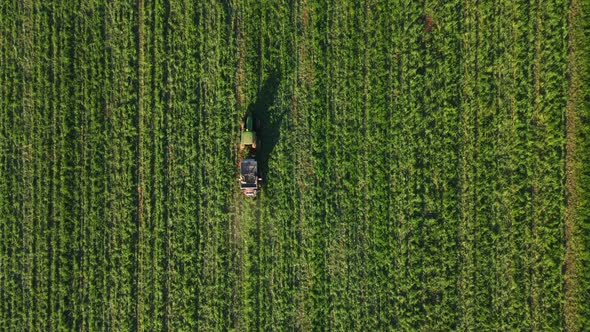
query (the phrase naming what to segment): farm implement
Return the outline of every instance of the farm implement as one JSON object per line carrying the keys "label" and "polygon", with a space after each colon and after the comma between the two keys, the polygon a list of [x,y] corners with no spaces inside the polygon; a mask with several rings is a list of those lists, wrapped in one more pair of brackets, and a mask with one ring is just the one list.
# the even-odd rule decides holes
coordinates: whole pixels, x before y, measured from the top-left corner
{"label": "farm implement", "polygon": [[240,158],[239,165],[239,178],[240,188],[243,194],[247,197],[256,197],[261,185],[262,179],[258,172],[258,164],[256,158],[256,149],[260,147],[260,142],[256,134],[256,130],[259,129],[260,125],[259,121],[256,122],[256,128],[254,128],[254,119],[252,113],[248,113],[247,117],[241,124]]}

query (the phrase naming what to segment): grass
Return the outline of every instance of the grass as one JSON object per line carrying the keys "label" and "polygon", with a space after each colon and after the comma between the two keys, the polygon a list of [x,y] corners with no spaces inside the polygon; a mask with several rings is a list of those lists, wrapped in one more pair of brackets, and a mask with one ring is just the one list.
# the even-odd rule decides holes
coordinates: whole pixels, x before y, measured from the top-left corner
{"label": "grass", "polygon": [[[588,186],[588,48],[584,43],[588,28],[588,1],[409,2],[376,0],[357,2],[299,0],[288,3],[273,1],[87,1],[79,3],[25,0],[0,4],[0,330],[42,329],[47,330],[288,330],[587,330],[588,314]],[[265,185],[254,201],[241,196],[236,179],[240,120],[249,110],[261,120],[259,162]]]}

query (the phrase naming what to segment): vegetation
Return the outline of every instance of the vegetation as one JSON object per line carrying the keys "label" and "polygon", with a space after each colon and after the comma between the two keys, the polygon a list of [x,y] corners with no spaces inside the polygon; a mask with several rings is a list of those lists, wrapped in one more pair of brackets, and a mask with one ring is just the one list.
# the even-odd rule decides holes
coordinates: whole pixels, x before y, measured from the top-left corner
{"label": "vegetation", "polygon": [[[585,0],[416,1],[398,0],[341,1],[323,0],[170,1],[73,1],[1,0],[0,5],[0,330],[294,330],[537,330],[589,330],[590,324],[590,95],[589,1]],[[265,183],[256,201],[243,198],[237,184],[240,121],[249,110],[261,121],[259,165]]]}

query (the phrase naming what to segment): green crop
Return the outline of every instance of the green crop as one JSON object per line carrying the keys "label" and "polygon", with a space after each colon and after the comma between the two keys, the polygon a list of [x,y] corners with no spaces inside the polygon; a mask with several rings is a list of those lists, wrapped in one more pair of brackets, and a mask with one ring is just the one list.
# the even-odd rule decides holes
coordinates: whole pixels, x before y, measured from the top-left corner
{"label": "green crop", "polygon": [[[590,6],[587,0],[424,1],[390,0],[346,1],[325,0],[165,1],[67,1],[0,1],[0,330],[334,330],[389,331],[588,330],[590,313],[590,178],[589,49],[587,41]],[[256,155],[264,181],[260,195],[254,201],[241,196],[237,180],[239,159],[240,121],[249,111],[262,123]]]}

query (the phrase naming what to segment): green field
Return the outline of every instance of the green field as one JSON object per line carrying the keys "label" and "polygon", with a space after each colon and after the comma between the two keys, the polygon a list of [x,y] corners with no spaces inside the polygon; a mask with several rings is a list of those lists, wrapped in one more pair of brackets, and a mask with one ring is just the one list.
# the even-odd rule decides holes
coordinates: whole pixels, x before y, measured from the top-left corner
{"label": "green field", "polygon": [[[72,1],[0,0],[0,331],[198,330],[481,331],[589,331],[590,323],[590,0],[413,1],[407,0],[236,0],[223,2],[178,0],[94,0]],[[261,120],[259,161],[264,183],[258,199],[243,198],[237,180],[240,119],[250,110]]]}

